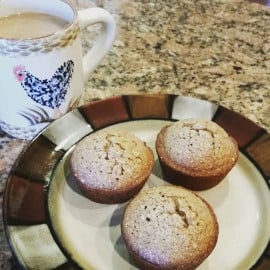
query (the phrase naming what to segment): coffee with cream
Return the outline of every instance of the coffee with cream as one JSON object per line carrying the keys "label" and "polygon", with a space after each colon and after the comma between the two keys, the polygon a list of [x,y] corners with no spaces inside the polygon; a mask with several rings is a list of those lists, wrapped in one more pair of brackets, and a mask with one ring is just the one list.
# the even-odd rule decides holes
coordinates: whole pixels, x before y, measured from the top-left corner
{"label": "coffee with cream", "polygon": [[[79,12],[68,1],[60,0],[47,1],[37,0],[0,0],[0,130],[20,139],[31,140],[55,119],[80,105],[82,95],[84,94],[85,84],[94,70],[108,53],[114,42],[116,31],[116,24],[111,14],[103,8],[87,8]],[[84,31],[91,31],[90,27],[98,24],[102,25],[95,32],[95,39],[89,40],[93,46],[82,47],[82,35]],[[52,138],[52,143],[58,143],[60,137],[56,137],[57,142]]]}
{"label": "coffee with cream", "polygon": [[4,17],[0,18],[0,38],[21,39],[27,39],[43,37],[54,33],[64,28],[68,23],[67,21],[59,17],[48,14],[42,13],[38,13],[28,12],[26,13],[22,13],[14,14]]}

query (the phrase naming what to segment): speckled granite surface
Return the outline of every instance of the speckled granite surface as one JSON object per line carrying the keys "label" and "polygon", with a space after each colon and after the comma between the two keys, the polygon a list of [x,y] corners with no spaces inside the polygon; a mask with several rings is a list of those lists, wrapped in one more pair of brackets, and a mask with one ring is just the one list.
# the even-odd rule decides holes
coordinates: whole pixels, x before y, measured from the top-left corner
{"label": "speckled granite surface", "polygon": [[[240,113],[270,131],[270,26],[269,22],[270,14],[270,9],[261,5],[237,0],[200,0],[196,1],[188,0],[176,0],[164,1],[160,0],[144,1],[119,0],[101,1],[91,1],[89,6],[100,5],[112,13],[117,21],[118,31],[114,47],[93,75],[89,80],[83,100],[87,102],[96,99],[104,98],[114,95],[144,93],[170,93],[184,95],[188,95],[219,102],[223,105]],[[1,205],[5,181],[13,163],[27,142],[11,138],[0,131],[0,205]],[[1,211],[0,224],[0,269],[13,269],[11,255],[3,232],[2,215]],[[91,34],[84,33],[84,48],[91,46]]]}

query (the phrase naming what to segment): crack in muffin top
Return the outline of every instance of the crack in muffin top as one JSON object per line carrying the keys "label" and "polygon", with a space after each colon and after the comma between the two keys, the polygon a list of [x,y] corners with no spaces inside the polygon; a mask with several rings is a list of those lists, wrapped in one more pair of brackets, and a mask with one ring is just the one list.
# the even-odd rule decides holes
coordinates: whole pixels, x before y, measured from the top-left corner
{"label": "crack in muffin top", "polygon": [[181,167],[188,169],[196,168],[197,171],[206,171],[220,169],[226,167],[234,162],[235,156],[230,153],[235,153],[236,147],[232,140],[224,129],[212,121],[208,120],[194,119],[186,119],[184,120],[180,120],[169,126],[166,129],[163,136],[164,148],[168,157],[177,164],[181,164]]}
{"label": "crack in muffin top", "polygon": [[134,135],[128,132],[118,131],[107,131],[109,132],[99,131],[84,138],[75,148],[71,157],[72,170],[75,176],[79,178],[83,182],[90,187],[108,188],[110,189],[125,185],[135,184],[137,179],[141,177],[150,165],[148,159],[150,150],[145,143]]}

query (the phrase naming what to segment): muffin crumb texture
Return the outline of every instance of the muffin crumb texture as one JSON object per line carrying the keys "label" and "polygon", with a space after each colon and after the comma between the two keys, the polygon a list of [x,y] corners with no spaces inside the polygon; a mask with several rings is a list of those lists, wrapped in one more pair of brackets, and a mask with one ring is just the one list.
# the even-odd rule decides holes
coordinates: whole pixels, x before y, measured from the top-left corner
{"label": "muffin crumb texture", "polygon": [[[114,196],[111,192],[116,191],[129,194],[133,188],[138,188],[138,185],[144,184],[151,172],[154,161],[152,150],[141,140],[131,133],[119,131],[113,131],[107,132],[103,131],[99,131],[84,138],[74,149],[70,161],[72,174],[84,191],[87,189],[93,192],[106,192],[106,191],[110,192],[110,196]],[[115,194],[116,197],[120,194]],[[93,196],[98,196],[97,194]]]}
{"label": "muffin crumb texture", "polygon": [[185,121],[180,121],[175,123],[167,128],[164,134],[164,146],[171,160],[185,168],[197,168],[197,171],[203,171],[207,172],[210,170],[218,170],[234,162],[235,156],[230,154],[235,151],[235,145],[223,129],[212,121],[203,121],[194,119],[187,122]]}
{"label": "muffin crumb texture", "polygon": [[192,192],[181,187],[171,186],[160,186],[142,191],[129,203],[124,213],[122,221],[122,233],[129,251],[137,263],[144,269],[193,269],[203,262],[211,252],[216,244],[218,233],[218,226],[215,214],[210,206],[202,199]]}
{"label": "muffin crumb texture", "polygon": [[211,120],[197,119],[182,119],[170,125],[163,127],[157,136],[156,144],[156,148],[164,178],[173,184],[180,185],[193,190],[205,190],[213,187],[222,181],[236,163],[238,159],[238,146],[236,141],[220,126]]}

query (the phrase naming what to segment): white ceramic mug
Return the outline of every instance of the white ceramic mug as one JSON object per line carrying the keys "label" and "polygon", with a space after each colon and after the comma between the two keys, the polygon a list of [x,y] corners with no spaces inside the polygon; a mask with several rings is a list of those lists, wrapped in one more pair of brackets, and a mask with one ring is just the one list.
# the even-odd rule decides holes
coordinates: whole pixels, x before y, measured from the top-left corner
{"label": "white ceramic mug", "polygon": [[[77,11],[67,3],[59,0],[48,0],[44,1],[30,0],[1,0],[0,5],[0,121],[1,129],[12,136],[23,139],[31,139],[50,122],[70,110],[78,106],[84,89],[84,84],[88,79],[91,73],[98,65],[111,48],[115,37],[116,26],[112,16],[106,10],[99,8],[93,8]],[[99,34],[92,48],[82,57],[81,30],[96,23],[101,23]],[[41,13],[65,21],[64,26],[53,32],[44,32],[46,27],[30,21]],[[3,25],[8,17],[14,22],[13,16],[19,19],[22,15],[28,18],[23,20],[24,29],[28,30],[33,27],[30,32],[30,37],[23,37],[24,31],[19,29],[20,24],[16,28],[15,37],[8,34],[13,32],[12,23],[7,34],[2,31],[7,28]],[[33,34],[36,30],[40,34]],[[29,18],[29,25],[26,24]]]}

